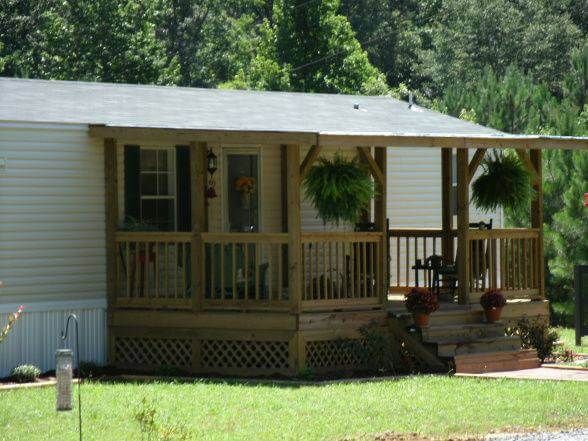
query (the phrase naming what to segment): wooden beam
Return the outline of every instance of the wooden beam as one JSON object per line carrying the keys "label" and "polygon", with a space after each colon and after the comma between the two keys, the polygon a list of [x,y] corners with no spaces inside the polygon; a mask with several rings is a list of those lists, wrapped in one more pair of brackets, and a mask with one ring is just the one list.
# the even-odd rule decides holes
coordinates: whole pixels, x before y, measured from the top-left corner
{"label": "wooden beam", "polygon": [[541,181],[538,171],[531,159],[530,155],[527,151],[519,149],[515,149],[516,153],[531,175],[532,184],[535,186],[537,183]]}
{"label": "wooden beam", "polygon": [[[281,230],[284,234],[288,232],[288,198],[287,194],[288,182],[287,157],[287,146],[283,144],[280,147],[280,174],[281,186],[280,190],[281,212]],[[280,254],[282,268],[288,268],[288,253],[286,247],[281,247]],[[282,278],[280,287],[288,286],[288,278],[289,276],[287,271],[282,271]]]}
{"label": "wooden beam", "polygon": [[384,133],[374,133],[370,132],[358,133],[326,132],[318,132],[318,142],[325,147],[351,148],[356,145],[402,147],[455,148],[467,148],[471,149],[486,148],[492,148],[503,149],[507,148],[558,149],[588,149],[588,137],[558,137],[527,135],[482,135],[478,136],[442,135],[427,135]]}
{"label": "wooden beam", "polygon": [[473,157],[469,164],[468,169],[468,184],[473,179],[474,175],[482,161],[485,155],[486,151],[486,149],[478,148],[475,153]]}
{"label": "wooden beam", "polygon": [[457,149],[457,227],[458,249],[457,257],[458,287],[458,297],[460,305],[469,303],[469,253],[469,239],[468,235],[469,229],[469,171],[468,150],[464,149]]}
{"label": "wooden beam", "polygon": [[[116,275],[117,259],[117,252],[115,240],[118,227],[118,202],[117,143],[115,139],[111,138],[104,139],[104,166],[105,188],[105,238],[106,242],[107,306],[107,319],[109,334],[111,331],[113,312],[116,304],[117,290],[117,279]],[[114,363],[114,352],[113,340],[109,338],[108,358],[109,363]]]}
{"label": "wooden beam", "polygon": [[453,263],[454,255],[454,241],[452,233],[453,227],[453,209],[452,204],[453,182],[453,149],[441,149],[441,194],[442,216],[442,229],[443,233],[442,240],[442,254],[446,263]]}
{"label": "wooden beam", "polygon": [[382,233],[381,250],[380,260],[377,264],[381,266],[379,271],[380,277],[376,284],[380,290],[380,296],[382,304],[386,303],[388,299],[387,295],[389,284],[389,276],[388,247],[389,243],[388,239],[387,222],[387,149],[384,147],[376,147],[374,164],[380,172],[382,181],[376,181],[376,197],[374,203],[374,220],[377,230]]}
{"label": "wooden beam", "polygon": [[301,193],[300,189],[301,185],[300,166],[300,146],[291,144],[286,147],[287,165],[286,163],[288,183],[287,190],[288,214],[288,275],[289,297],[291,302],[293,311],[297,313],[301,309],[302,287],[301,234]]}
{"label": "wooden beam", "polygon": [[319,145],[313,145],[309,150],[306,155],[300,167],[300,173],[301,179],[305,179],[304,178],[312,165],[318,157],[323,147]]}
{"label": "wooden beam", "polygon": [[188,144],[192,142],[205,142],[209,144],[217,143],[224,144],[249,144],[272,145],[295,143],[306,145],[317,144],[317,134],[309,132],[253,130],[235,130],[225,129],[221,130],[164,128],[150,127],[134,127],[91,125],[89,129],[90,136],[102,138],[111,137],[139,142],[143,140],[163,142],[174,144]]}
{"label": "wooden beam", "polygon": [[202,233],[207,231],[208,227],[207,222],[207,212],[205,195],[206,181],[206,166],[207,144],[202,142],[190,142],[190,166],[191,194],[192,248],[191,256],[192,290],[192,299],[193,309],[197,311],[202,309],[202,303],[204,299],[204,290],[205,286],[204,281],[204,248],[202,238]]}
{"label": "wooden beam", "polygon": [[357,151],[358,151],[360,155],[367,165],[373,177],[380,186],[384,185],[385,178],[381,168],[377,162],[374,159],[371,154],[369,147],[357,147]]}
{"label": "wooden beam", "polygon": [[542,154],[541,150],[532,150],[529,156],[531,164],[537,173],[537,178],[533,185],[535,192],[535,197],[531,205],[531,227],[539,229],[539,234],[537,254],[537,265],[536,269],[539,283],[538,285],[540,298],[545,298],[545,274],[544,251],[543,211],[544,213],[543,199],[542,176]]}
{"label": "wooden beam", "polygon": [[438,135],[422,134],[401,134],[386,132],[380,133],[368,132],[290,131],[211,129],[194,129],[89,125],[89,136],[101,138],[112,138],[130,140],[137,142],[143,140],[167,142],[178,144],[195,141],[213,143],[242,143],[272,145],[284,144],[319,145],[323,147],[335,147],[349,149],[355,149],[357,145],[370,146],[418,147],[445,148],[485,148],[560,149],[588,149],[588,137],[569,137],[526,135],[477,135],[442,134]]}

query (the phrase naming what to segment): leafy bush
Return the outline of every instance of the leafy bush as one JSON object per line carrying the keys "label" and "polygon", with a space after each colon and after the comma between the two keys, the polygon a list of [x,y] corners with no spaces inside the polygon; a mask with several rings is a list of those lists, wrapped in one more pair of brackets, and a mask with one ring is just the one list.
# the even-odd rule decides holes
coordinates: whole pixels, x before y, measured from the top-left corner
{"label": "leafy bush", "polygon": [[356,223],[359,219],[361,210],[367,208],[371,200],[375,195],[374,184],[366,168],[356,159],[349,160],[337,153],[333,159],[319,158],[316,165],[312,166],[304,179],[303,185],[308,196],[323,222],[333,222],[337,224],[344,222]]}
{"label": "leafy bush", "polygon": [[420,287],[413,287],[405,296],[405,306],[409,312],[429,314],[437,310],[439,307],[437,296],[429,289]]}
{"label": "leafy bush", "polygon": [[542,362],[549,358],[553,357],[556,344],[559,338],[558,334],[546,324],[542,323],[533,323],[525,318],[519,321],[514,329],[510,333],[520,336],[523,348],[529,349],[533,348],[537,350],[537,355]]}
{"label": "leafy bush", "polygon": [[506,304],[506,299],[500,290],[494,289],[490,289],[485,292],[480,298],[480,302],[481,306],[485,309],[500,308],[504,307]]}
{"label": "leafy bush", "polygon": [[528,207],[533,192],[530,186],[530,174],[518,158],[513,153],[494,152],[491,158],[486,157],[482,163],[483,173],[472,183],[472,200],[476,207],[484,211],[493,211],[501,207],[514,210]]}
{"label": "leafy bush", "polygon": [[41,373],[40,369],[36,366],[32,365],[21,365],[14,368],[11,374],[11,378],[18,383],[23,383],[34,382],[39,377]]}

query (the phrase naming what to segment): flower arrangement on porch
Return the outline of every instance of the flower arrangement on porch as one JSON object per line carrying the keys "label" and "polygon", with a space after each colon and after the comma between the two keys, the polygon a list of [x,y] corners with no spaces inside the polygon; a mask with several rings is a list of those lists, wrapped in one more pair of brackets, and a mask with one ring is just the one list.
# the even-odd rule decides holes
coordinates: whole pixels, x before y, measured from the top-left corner
{"label": "flower arrangement on porch", "polygon": [[503,307],[507,304],[506,299],[500,290],[494,289],[490,289],[485,292],[480,298],[480,303],[484,310],[485,315],[488,323],[493,323],[499,320]]}
{"label": "flower arrangement on porch", "polygon": [[413,287],[405,296],[405,306],[409,312],[413,314],[414,321],[416,326],[421,327],[428,326],[429,319],[429,315],[439,308],[438,297],[430,289],[421,287]]}
{"label": "flower arrangement on porch", "polygon": [[483,173],[472,183],[472,200],[476,207],[484,211],[493,211],[500,207],[513,209],[525,208],[529,203],[533,194],[533,190],[530,184],[530,173],[516,156],[512,152],[494,151],[492,154],[488,153],[482,163]]}
{"label": "flower arrangement on porch", "polygon": [[244,209],[248,209],[250,205],[251,194],[254,192],[255,188],[256,181],[254,177],[248,176],[240,176],[235,179],[234,186],[235,191],[240,192],[241,196],[242,205]]}
{"label": "flower arrangement on porch", "polygon": [[348,159],[337,153],[331,160],[323,157],[318,159],[316,165],[312,166],[305,177],[303,183],[306,194],[318,213],[318,217],[322,219],[324,223],[333,222],[338,225],[342,222],[348,222],[355,224],[360,218],[361,210],[368,208],[371,200],[375,195],[375,189],[374,184],[367,169],[357,158]]}

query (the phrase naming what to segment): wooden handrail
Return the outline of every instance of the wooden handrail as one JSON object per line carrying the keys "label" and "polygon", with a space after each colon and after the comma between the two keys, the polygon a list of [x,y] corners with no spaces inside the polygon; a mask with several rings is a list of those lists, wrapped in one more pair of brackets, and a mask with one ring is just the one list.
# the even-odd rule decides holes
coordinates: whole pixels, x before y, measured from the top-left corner
{"label": "wooden handrail", "polygon": [[[442,229],[438,228],[395,228],[387,230],[390,237],[443,237],[444,233]],[[455,229],[451,231],[451,236],[456,236],[457,233]]]}
{"label": "wooden handrail", "polygon": [[288,233],[252,233],[230,232],[222,232],[218,233],[214,232],[208,232],[206,233],[202,233],[202,240],[206,243],[277,243],[288,244]]}
{"label": "wooden handrail", "polygon": [[145,232],[123,231],[118,231],[115,235],[115,242],[124,242],[128,241],[135,242],[190,242],[193,233],[185,232],[162,232],[158,231],[154,232]]}
{"label": "wooden handrail", "polygon": [[509,229],[492,229],[488,230],[472,229],[468,232],[469,239],[484,239],[513,238],[534,238],[538,237],[539,233],[539,229],[535,228],[513,228]]}
{"label": "wooden handrail", "polygon": [[323,242],[331,242],[335,241],[340,242],[361,242],[372,243],[379,242],[382,238],[382,232],[311,232],[301,233],[302,243]]}

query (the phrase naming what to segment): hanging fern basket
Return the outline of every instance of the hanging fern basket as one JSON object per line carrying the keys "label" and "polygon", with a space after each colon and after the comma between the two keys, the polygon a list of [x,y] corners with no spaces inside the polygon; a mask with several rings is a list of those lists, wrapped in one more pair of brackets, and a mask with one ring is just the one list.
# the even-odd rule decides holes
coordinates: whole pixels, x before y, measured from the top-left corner
{"label": "hanging fern basket", "polygon": [[527,208],[533,194],[530,182],[530,174],[515,154],[500,151],[488,154],[482,163],[483,173],[472,183],[472,201],[477,208],[483,211],[493,211],[500,207],[515,210]]}
{"label": "hanging fern basket", "polygon": [[348,159],[337,153],[332,160],[322,157],[317,160],[317,164],[311,167],[303,181],[303,185],[307,196],[318,213],[318,217],[322,219],[324,223],[332,222],[338,225],[343,222],[348,222],[354,224],[359,220],[361,211],[369,207],[370,201],[375,195],[374,184],[366,167],[361,164],[357,159]]}

